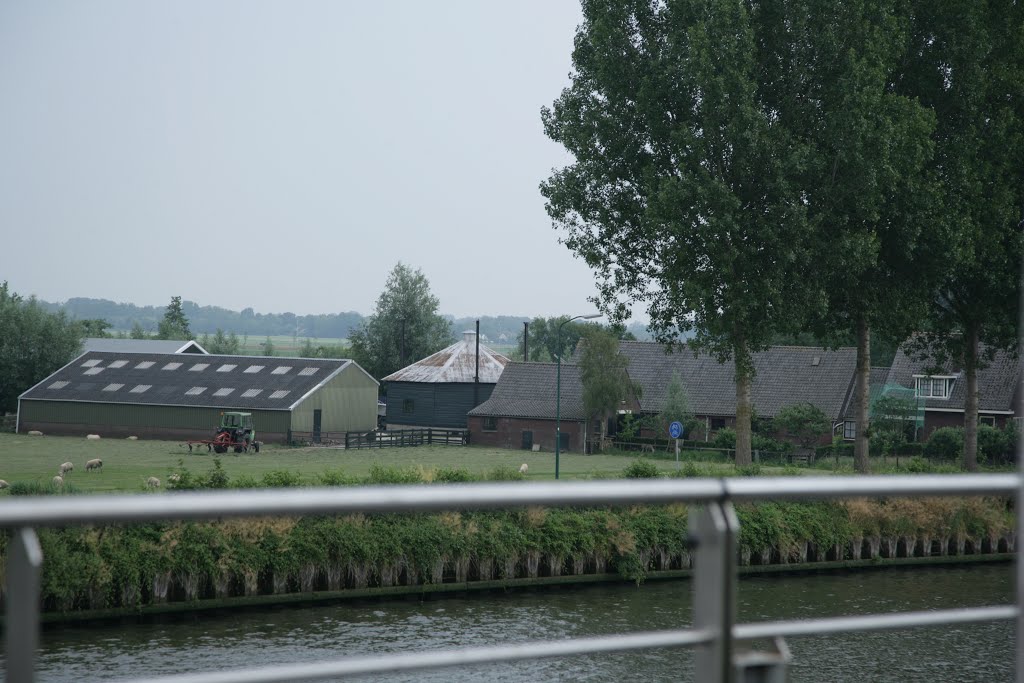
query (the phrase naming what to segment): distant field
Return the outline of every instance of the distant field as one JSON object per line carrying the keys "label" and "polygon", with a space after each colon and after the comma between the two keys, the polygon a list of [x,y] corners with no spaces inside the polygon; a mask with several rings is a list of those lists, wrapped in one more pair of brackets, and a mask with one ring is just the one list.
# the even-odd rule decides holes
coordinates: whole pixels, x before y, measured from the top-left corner
{"label": "distant field", "polygon": [[[270,335],[270,339],[273,345],[275,356],[297,356],[299,351],[304,345],[307,339],[315,346],[348,346],[348,340],[344,338],[318,338],[296,337],[285,335]],[[247,355],[262,355],[264,351],[262,344],[266,341],[267,336],[258,336],[238,337],[242,343],[241,353]]]}
{"label": "distant field", "polygon": [[[88,440],[78,437],[33,437],[18,434],[0,433],[0,478],[10,482],[50,482],[62,462],[71,461],[76,469],[65,478],[80,492],[142,492],[147,477],[156,476],[162,480],[181,463],[195,474],[205,472],[213,468],[213,456],[203,449],[200,454],[191,454],[181,442],[168,441]],[[316,484],[321,473],[339,470],[354,477],[365,477],[373,464],[396,467],[414,467],[426,471],[441,467],[460,468],[482,475],[500,466],[519,467],[523,462],[529,465],[528,480],[552,480],[554,476],[554,458],[552,453],[470,447],[450,447],[434,446],[346,451],[328,448],[295,448],[267,445],[258,453],[219,455],[229,478],[246,475],[259,479],[269,471],[284,470],[301,475],[305,483]],[[635,459],[628,456],[560,454],[560,476],[567,479],[584,479],[596,474],[618,474]],[[104,464],[102,473],[85,472],[85,461],[100,457]],[[652,460],[658,467],[667,472],[676,469],[672,460]],[[720,468],[722,476],[734,472],[731,465],[704,465]]]}

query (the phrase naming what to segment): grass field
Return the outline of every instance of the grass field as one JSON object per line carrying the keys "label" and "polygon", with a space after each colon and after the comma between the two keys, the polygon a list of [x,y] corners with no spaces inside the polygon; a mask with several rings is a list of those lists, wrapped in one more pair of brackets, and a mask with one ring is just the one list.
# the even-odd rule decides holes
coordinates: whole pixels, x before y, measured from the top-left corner
{"label": "grass field", "polygon": [[[213,469],[214,456],[203,449],[194,455],[180,442],[169,441],[87,440],[81,437],[32,436],[0,433],[0,478],[10,482],[50,482],[62,462],[71,461],[75,469],[66,476],[66,481],[79,492],[142,492],[148,477],[155,476],[163,481],[181,463],[196,475]],[[481,476],[501,466],[518,468],[523,462],[529,465],[527,480],[554,480],[554,454],[477,447],[433,446],[355,450],[349,451],[330,448],[293,448],[269,444],[258,453],[239,454],[229,453],[218,456],[230,478],[246,475],[260,480],[267,471],[284,470],[300,475],[306,484],[319,484],[319,475],[340,470],[350,476],[365,478],[373,465],[417,468],[424,472],[439,468],[463,468]],[[560,477],[568,479],[584,479],[598,474],[611,475],[621,473],[636,457],[620,455],[583,455],[562,453],[560,457]],[[85,472],[85,462],[95,457],[103,460],[103,472]],[[704,464],[701,468],[717,470],[723,475],[735,473],[729,464]],[[673,460],[651,460],[662,470],[670,472],[676,468]]]}
{"label": "grass field", "polygon": [[[295,337],[288,335],[270,335],[270,339],[273,345],[275,356],[297,356],[307,339],[315,346],[348,346],[348,340],[344,338],[308,338],[303,336]],[[263,344],[266,340],[267,336],[250,335],[246,337],[239,337],[241,345],[240,353],[244,355],[263,355]]]}

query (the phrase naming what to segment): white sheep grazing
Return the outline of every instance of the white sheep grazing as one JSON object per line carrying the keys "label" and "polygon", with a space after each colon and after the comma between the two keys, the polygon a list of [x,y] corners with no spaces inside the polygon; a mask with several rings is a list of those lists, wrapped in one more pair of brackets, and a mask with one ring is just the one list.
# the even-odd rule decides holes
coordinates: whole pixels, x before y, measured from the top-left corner
{"label": "white sheep grazing", "polygon": [[52,482],[53,486],[58,487],[62,487],[64,482],[63,477],[57,475],[53,477]]}
{"label": "white sheep grazing", "polygon": [[43,436],[43,432],[42,432],[38,430],[30,430],[27,435],[34,436]]}
{"label": "white sheep grazing", "polygon": [[181,478],[179,473],[171,473],[168,478],[169,483],[175,484],[179,483]]}
{"label": "white sheep grazing", "polygon": [[87,472],[93,470],[102,470],[102,460],[97,458],[98,459],[92,459],[86,462],[85,469]]}
{"label": "white sheep grazing", "polygon": [[150,488],[155,489],[160,487],[160,480],[156,477],[152,477],[152,476],[147,479],[146,485]]}
{"label": "white sheep grazing", "polygon": [[100,435],[96,434],[89,434],[85,437],[89,440],[98,440],[101,438]]}
{"label": "white sheep grazing", "polygon": [[528,463],[524,463],[520,465],[519,471],[520,473],[525,475],[528,471]]}
{"label": "white sheep grazing", "polygon": [[5,489],[9,487],[9,483],[5,480],[0,479],[0,490]]}
{"label": "white sheep grazing", "polygon": [[59,466],[59,474],[62,476],[69,472],[73,470],[73,463],[69,462],[65,462]]}

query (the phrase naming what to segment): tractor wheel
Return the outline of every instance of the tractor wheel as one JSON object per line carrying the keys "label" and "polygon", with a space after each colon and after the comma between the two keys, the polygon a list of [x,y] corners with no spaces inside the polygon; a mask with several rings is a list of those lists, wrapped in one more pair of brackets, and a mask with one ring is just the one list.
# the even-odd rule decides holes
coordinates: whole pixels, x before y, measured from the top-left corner
{"label": "tractor wheel", "polygon": [[260,442],[256,441],[254,442],[253,443],[253,447],[256,453],[259,453],[260,449]]}
{"label": "tractor wheel", "polygon": [[214,445],[213,449],[215,453],[221,454],[226,452],[227,451],[227,447],[222,445]]}

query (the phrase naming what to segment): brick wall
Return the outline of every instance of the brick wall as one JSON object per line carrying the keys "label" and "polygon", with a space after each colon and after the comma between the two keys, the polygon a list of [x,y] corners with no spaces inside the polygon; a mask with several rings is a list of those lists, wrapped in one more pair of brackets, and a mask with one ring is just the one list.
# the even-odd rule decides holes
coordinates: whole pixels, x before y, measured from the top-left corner
{"label": "brick wall", "polygon": [[[540,446],[543,452],[554,452],[556,436],[556,420],[499,417],[494,419],[496,428],[492,430],[483,430],[484,417],[476,416],[469,416],[468,425],[471,435],[470,443],[474,445],[500,448],[521,449],[524,430],[532,432],[532,443]],[[582,453],[584,422],[562,420],[560,424],[561,433],[568,434],[569,443],[567,448],[562,448],[562,452]]]}

